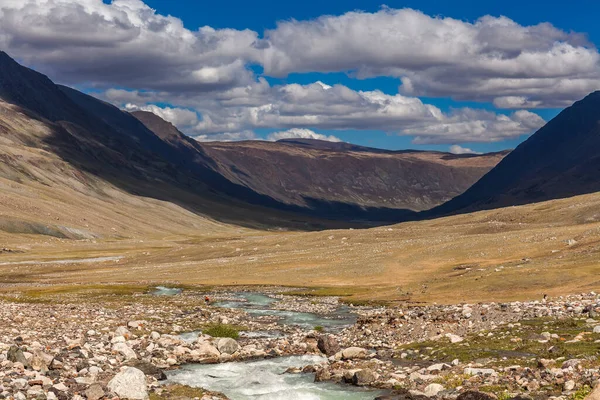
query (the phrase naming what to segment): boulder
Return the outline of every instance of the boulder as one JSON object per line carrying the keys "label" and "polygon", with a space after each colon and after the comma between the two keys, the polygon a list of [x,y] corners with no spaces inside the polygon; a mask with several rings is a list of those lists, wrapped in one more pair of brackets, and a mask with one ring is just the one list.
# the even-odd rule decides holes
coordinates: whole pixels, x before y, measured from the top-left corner
{"label": "boulder", "polygon": [[219,350],[210,344],[206,342],[204,342],[198,346],[196,350],[202,357],[214,357],[219,358],[220,354]]}
{"label": "boulder", "polygon": [[151,376],[159,381],[166,380],[167,376],[165,375],[164,371],[149,362],[141,360],[132,360],[126,364],[131,367],[136,368],[140,370],[147,376]]}
{"label": "boulder", "polygon": [[342,358],[348,360],[359,358],[363,358],[367,356],[368,352],[366,349],[357,347],[350,347],[343,350],[342,351]]}
{"label": "boulder", "polygon": [[27,367],[29,366],[29,362],[25,356],[23,350],[19,347],[15,345],[12,345],[9,349],[7,353],[7,360],[12,362],[14,363],[18,363],[16,362],[23,364],[23,366]]}
{"label": "boulder", "polygon": [[365,386],[370,384],[374,382],[377,378],[376,374],[372,371],[368,369],[362,369],[355,372],[352,379],[352,383],[357,386]]}
{"label": "boulder", "polygon": [[113,392],[122,399],[137,400],[148,400],[149,398],[145,375],[140,369],[129,367],[116,375],[108,384],[108,389]]}
{"label": "boulder", "polygon": [[124,343],[118,342],[120,343],[115,343],[112,348],[112,350],[121,354],[128,360],[135,359],[137,359],[137,356],[135,352],[125,343]]}
{"label": "boulder", "polygon": [[439,392],[440,392],[446,389],[440,384],[434,383],[433,383],[431,384],[430,384],[426,387],[425,388],[423,392],[427,397],[433,397],[437,396]]}
{"label": "boulder", "polygon": [[328,356],[334,355],[340,351],[340,346],[337,340],[334,336],[328,335],[322,335],[318,338],[317,345],[319,350],[324,354]]}
{"label": "boulder", "polygon": [[85,390],[85,393],[87,400],[98,400],[102,399],[105,395],[105,394],[104,390],[101,384],[96,383],[91,385]]}
{"label": "boulder", "polygon": [[467,391],[462,393],[458,396],[456,400],[493,400],[495,399],[491,396],[485,393],[476,391]]}
{"label": "boulder", "polygon": [[240,347],[238,343],[234,339],[228,338],[220,338],[217,343],[217,347],[220,353],[233,354],[238,351]]}

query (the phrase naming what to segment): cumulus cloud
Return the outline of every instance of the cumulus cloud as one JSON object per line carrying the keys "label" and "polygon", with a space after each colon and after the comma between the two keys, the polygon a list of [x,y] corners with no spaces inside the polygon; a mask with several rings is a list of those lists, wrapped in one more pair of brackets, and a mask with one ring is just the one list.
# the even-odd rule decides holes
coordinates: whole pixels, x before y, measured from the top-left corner
{"label": "cumulus cloud", "polygon": [[512,108],[562,107],[600,88],[600,53],[582,34],[561,30],[548,23],[525,26],[505,17],[484,16],[472,22],[427,15],[417,10],[383,8],[376,13],[351,12],[338,16],[323,16],[312,20],[279,22],[275,28],[261,33],[250,30],[202,28],[190,31],[177,17],[161,15],[140,0],[114,0],[108,4],[100,0],[1,0],[0,5],[0,47],[12,55],[66,83],[177,92],[218,91],[247,85],[257,80],[250,65],[262,66],[266,75],[279,76],[301,72],[345,72],[357,77],[389,76],[399,78],[401,93],[408,96],[435,96],[494,102],[497,107]]}
{"label": "cumulus cloud", "polygon": [[450,153],[459,155],[466,154],[482,154],[481,152],[477,152],[469,148],[462,147],[459,145],[454,145],[450,146],[449,151]]}
{"label": "cumulus cloud", "polygon": [[[376,13],[350,12],[340,16],[325,16],[309,21],[284,21],[265,34],[266,48],[263,60],[266,73],[277,76],[284,76],[293,72],[325,72],[346,71],[361,77],[394,76],[402,79],[402,93],[409,95],[450,96],[458,99],[485,100],[519,96],[525,99],[517,107],[564,106],[594,90],[600,89],[600,56],[596,48],[588,42],[583,35],[561,30],[547,23],[530,26],[522,26],[508,18],[485,16],[472,23],[450,18],[432,17],[415,10],[384,8]],[[516,104],[498,99],[499,105],[511,108]]]}
{"label": "cumulus cloud", "polygon": [[268,140],[275,141],[285,139],[314,139],[327,141],[334,142],[340,142],[342,140],[332,135],[325,135],[317,133],[309,129],[293,128],[285,131],[275,132],[268,135]]}
{"label": "cumulus cloud", "polygon": [[1,0],[0,5],[0,47],[19,59],[42,70],[62,82],[94,85],[180,91],[196,91],[213,90],[247,83],[255,78],[245,65],[256,58],[257,51],[252,45],[257,38],[257,33],[249,30],[219,29],[204,27],[196,31],[187,30],[180,19],[159,14],[140,0],[113,0],[109,5],[100,0]]}
{"label": "cumulus cloud", "polygon": [[[546,122],[536,114],[523,110],[508,115],[498,114],[490,111],[467,108],[456,109],[447,113],[414,97],[409,97],[398,94],[391,95],[378,91],[355,91],[343,85],[327,85],[321,82],[305,85],[294,84],[271,86],[264,79],[243,88],[237,88],[214,95],[181,96],[169,99],[183,107],[197,109],[202,117],[198,124],[186,132],[192,135],[205,135],[233,132],[252,131],[258,129],[282,129],[300,134],[305,129],[344,130],[379,130],[401,135],[414,136],[414,143],[419,144],[470,142],[490,142],[513,138],[530,133],[541,127]],[[136,97],[141,101],[154,102],[165,102],[157,93],[111,93],[112,98],[130,99]]]}
{"label": "cumulus cloud", "polygon": [[181,129],[194,125],[198,123],[198,117],[196,112],[190,110],[178,108],[164,107],[162,108],[152,104],[141,106],[129,103],[124,106],[127,111],[146,111],[151,112]]}
{"label": "cumulus cloud", "polygon": [[[567,105],[600,86],[600,54],[582,35],[561,30],[547,23],[524,27],[505,17],[485,16],[473,22],[429,16],[417,10],[383,8],[376,13],[351,12],[338,16],[324,16],[308,21],[285,21],[262,33],[249,30],[202,28],[190,30],[176,17],[162,15],[139,0],[114,0],[109,3],[99,0],[0,0],[0,47],[27,64],[64,83],[101,87],[106,90],[101,97],[123,107],[129,105],[154,112],[202,140],[255,139],[254,130],[264,128],[286,131],[293,129],[330,129],[378,130],[414,137],[414,143],[446,143],[499,141],[531,133],[545,123],[540,117],[523,109]],[[266,76],[283,76],[295,72],[345,72],[356,78],[387,76],[398,78],[400,93],[393,95],[377,91],[357,91],[342,85],[329,85],[319,82],[307,85],[291,84],[273,86],[252,71],[254,65],[262,66]],[[447,113],[418,99],[422,95],[491,102],[498,108],[519,110],[507,115],[462,107]],[[172,107],[155,106],[167,103]]]}

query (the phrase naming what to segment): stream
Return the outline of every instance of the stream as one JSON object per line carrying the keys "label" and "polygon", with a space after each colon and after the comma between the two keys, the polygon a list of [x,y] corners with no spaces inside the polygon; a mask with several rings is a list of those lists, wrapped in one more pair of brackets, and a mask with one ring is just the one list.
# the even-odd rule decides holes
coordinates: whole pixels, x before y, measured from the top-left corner
{"label": "stream", "polygon": [[339,399],[352,400],[372,400],[384,392],[359,388],[347,385],[340,385],[332,383],[314,383],[314,374],[283,374],[290,367],[301,367],[322,362],[324,358],[317,356],[293,356],[250,362],[237,362],[209,365],[188,365],[179,370],[167,372],[167,376],[170,382],[196,387],[201,387],[212,391],[221,392],[233,400],[253,399],[270,400],[293,400],[297,399],[308,400],[335,400]]}
{"label": "stream", "polygon": [[[385,392],[326,382],[314,383],[314,374],[307,373],[295,374],[283,373],[290,367],[301,368],[308,365],[318,364],[327,360],[321,356],[308,355],[283,357],[256,361],[234,362],[206,365],[194,364],[184,365],[181,369],[167,372],[168,381],[222,393],[232,400],[252,399],[271,400],[335,400],[339,399],[350,400],[372,400]],[[214,303],[217,307],[241,309],[253,316],[274,316],[279,318],[278,325],[292,325],[311,330],[316,326],[320,326],[327,332],[338,332],[356,322],[356,315],[351,313],[349,307],[341,306],[333,313],[326,315],[303,312],[277,310],[272,308],[277,299],[259,293],[241,292],[236,294],[235,299]],[[253,332],[240,332],[240,337],[283,337],[280,331],[255,331]],[[181,290],[160,287],[152,294],[167,296],[179,294]],[[198,338],[199,332],[189,332],[180,335],[181,339],[192,342]]]}
{"label": "stream", "polygon": [[279,300],[259,293],[249,293],[246,292],[235,295],[240,299],[215,303],[215,306],[226,308],[232,308],[241,309],[251,315],[260,316],[274,316],[279,318],[278,324],[283,325],[293,325],[308,329],[312,329],[317,326],[321,326],[325,332],[338,332],[347,327],[353,325],[356,321],[356,315],[350,312],[350,309],[346,306],[341,306],[333,313],[326,316],[314,313],[278,310],[272,308],[272,305]]}

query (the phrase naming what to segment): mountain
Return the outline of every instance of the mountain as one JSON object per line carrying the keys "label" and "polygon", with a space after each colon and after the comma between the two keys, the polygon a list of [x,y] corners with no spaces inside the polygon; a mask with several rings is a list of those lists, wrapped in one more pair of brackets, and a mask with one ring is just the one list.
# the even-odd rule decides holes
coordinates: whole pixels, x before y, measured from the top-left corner
{"label": "mountain", "polygon": [[[20,65],[4,53],[0,52],[0,154],[3,161],[0,171],[3,187],[3,211],[12,203],[14,210],[0,215],[0,229],[35,231],[48,229],[66,236],[71,235],[47,216],[54,213],[24,213],[18,210],[24,195],[33,211],[44,198],[54,197],[55,209],[72,207],[71,213],[57,217],[59,221],[71,220],[78,231],[89,225],[67,215],[79,213],[84,216],[88,211],[85,206],[104,201],[107,215],[113,211],[129,218],[134,214],[129,207],[119,211],[120,203],[145,204],[148,210],[155,209],[155,199],[168,208],[179,208],[182,224],[194,224],[189,213],[200,217],[195,226],[213,225],[212,220],[252,227],[270,228],[319,229],[345,225],[305,215],[300,218],[291,208],[245,187],[234,184],[213,170],[195,141],[182,135],[175,140],[164,140],[156,135],[130,114],[76,90],[55,84],[45,76]],[[99,221],[95,229],[106,233],[105,222]],[[138,218],[144,218],[145,208],[140,208]],[[165,215],[171,215],[173,210],[164,210]],[[149,218],[162,219],[153,213]]]}
{"label": "mountain", "polygon": [[[305,140],[270,142],[221,143],[202,144],[183,134],[170,124],[148,112],[132,114],[71,88],[55,84],[47,76],[20,65],[5,53],[0,53],[0,156],[4,160],[0,173],[6,188],[16,186],[28,192],[29,204],[35,209],[35,198],[56,197],[65,204],[86,215],[85,203],[96,204],[99,218],[101,213],[100,200],[112,204],[105,209],[131,217],[130,211],[119,210],[119,204],[158,201],[164,206],[173,205],[185,215],[181,223],[187,225],[190,213],[200,218],[198,224],[214,221],[256,228],[318,229],[388,223],[414,217],[414,211],[430,208],[461,193],[499,161],[505,153],[477,156],[456,156],[447,153],[381,150],[348,144]],[[69,237],[69,227],[80,230],[88,226],[104,233],[108,222],[92,227],[64,214],[57,218],[76,224],[60,226],[40,213],[26,214],[15,212],[5,221],[6,229],[44,230],[48,227]],[[6,189],[5,204],[18,205],[23,198]]]}
{"label": "mountain", "polygon": [[463,194],[427,214],[434,216],[532,203],[590,193],[600,191],[600,91],[591,94],[563,111],[508,155],[494,168]]}
{"label": "mountain", "polygon": [[[329,203],[345,213],[344,205],[353,205],[369,209],[374,213],[378,210],[408,210],[419,211],[434,207],[462,193],[501,160],[508,152],[504,152],[481,155],[455,155],[438,152],[380,150],[341,142],[332,142],[308,139],[289,139],[276,142],[258,141],[232,142],[213,142],[197,144],[211,161],[209,166],[232,182],[273,198],[282,203],[305,208],[324,209]],[[132,114],[164,140],[174,140],[183,135],[171,124],[150,112],[139,111]]]}

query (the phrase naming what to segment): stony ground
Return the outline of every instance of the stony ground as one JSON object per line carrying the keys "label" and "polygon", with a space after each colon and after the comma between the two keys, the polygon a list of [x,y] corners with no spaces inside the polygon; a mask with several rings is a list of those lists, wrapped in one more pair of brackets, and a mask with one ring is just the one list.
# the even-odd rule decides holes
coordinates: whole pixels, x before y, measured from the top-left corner
{"label": "stony ground", "polygon": [[[389,389],[389,398],[450,398],[505,399],[521,396],[578,400],[586,396],[600,379],[598,356],[600,352],[600,298],[593,293],[529,302],[473,304],[447,306],[353,307],[359,318],[355,325],[337,334],[332,334],[278,325],[273,317],[251,317],[241,310],[223,309],[205,303],[204,295],[209,294],[213,300],[230,298],[228,293],[207,293],[189,288],[179,295],[165,298],[119,288],[109,290],[61,292],[36,296],[7,296],[0,300],[0,399],[155,399],[168,398],[191,399],[219,399],[225,396],[192,388],[163,384],[164,371],[189,363],[215,363],[304,354],[324,354],[324,362],[287,373],[314,373],[317,381],[331,381]],[[339,306],[338,299],[275,295],[279,300],[274,306],[280,309],[328,314]],[[286,335],[282,338],[251,338],[236,334],[240,331],[280,331]],[[183,340],[180,333],[202,331],[198,338]]]}

